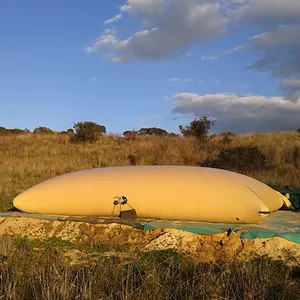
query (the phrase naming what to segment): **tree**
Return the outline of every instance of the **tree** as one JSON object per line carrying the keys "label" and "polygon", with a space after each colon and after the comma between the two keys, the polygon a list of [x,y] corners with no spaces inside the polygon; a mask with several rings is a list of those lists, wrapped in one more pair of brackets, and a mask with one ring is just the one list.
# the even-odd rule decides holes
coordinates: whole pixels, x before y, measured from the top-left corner
{"label": "tree", "polygon": [[124,131],[122,135],[125,137],[132,137],[137,135],[139,133],[135,130],[126,130],[128,131]]}
{"label": "tree", "polygon": [[74,131],[75,131],[74,136],[71,137],[70,141],[75,142],[88,142],[92,143],[97,141],[101,135],[105,134],[106,132],[106,127],[93,122],[77,122],[79,123],[74,123],[74,127],[73,125]]}
{"label": "tree", "polygon": [[168,132],[165,130],[160,128],[152,127],[150,128],[141,128],[138,132],[139,135],[150,136],[164,136],[168,135]]}
{"label": "tree", "polygon": [[33,133],[38,134],[52,134],[53,132],[51,129],[46,127],[41,126],[36,128],[35,128],[33,132]]}
{"label": "tree", "polygon": [[205,115],[206,116],[203,116],[198,119],[194,119],[190,124],[185,126],[179,125],[179,129],[181,133],[184,137],[190,136],[194,136],[198,138],[199,139],[206,139],[208,135],[210,129],[214,126],[216,120],[212,120],[209,116]]}

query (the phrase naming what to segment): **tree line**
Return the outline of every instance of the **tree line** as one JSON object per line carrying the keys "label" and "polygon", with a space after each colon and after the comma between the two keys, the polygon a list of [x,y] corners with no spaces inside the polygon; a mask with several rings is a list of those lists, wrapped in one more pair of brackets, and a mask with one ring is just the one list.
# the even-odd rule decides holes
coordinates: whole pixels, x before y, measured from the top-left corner
{"label": "tree line", "polygon": [[[143,127],[138,130],[128,130],[124,131],[122,135],[127,138],[138,136],[176,136],[181,135],[185,137],[188,136],[194,136],[200,138],[206,138],[215,121],[208,116],[204,116],[197,119],[195,119],[188,125],[184,126],[180,125],[178,126],[180,134],[170,133],[164,129],[155,127],[151,127],[147,128]],[[60,134],[67,134],[71,136],[70,140],[74,142],[78,141],[87,142],[94,142],[98,140],[98,138],[106,134],[106,126],[98,124],[94,122],[85,121],[81,122],[74,123],[73,128],[70,128],[64,131],[58,132]],[[41,126],[35,128],[32,132],[28,129],[8,129],[0,126],[0,135],[13,135],[29,133],[40,134],[52,134],[56,132],[47,127]]]}

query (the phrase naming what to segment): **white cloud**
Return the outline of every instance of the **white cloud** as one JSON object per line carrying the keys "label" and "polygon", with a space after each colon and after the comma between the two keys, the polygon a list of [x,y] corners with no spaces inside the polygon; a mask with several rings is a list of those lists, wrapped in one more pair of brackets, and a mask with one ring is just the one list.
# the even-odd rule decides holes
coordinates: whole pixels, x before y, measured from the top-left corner
{"label": "white cloud", "polygon": [[300,10],[299,0],[249,0],[247,4],[239,8],[235,13],[235,15],[240,23],[251,24],[249,25],[270,28],[270,26],[276,26],[279,24],[289,24],[293,22],[299,22]]}
{"label": "white cloud", "polygon": [[282,82],[278,89],[284,92],[287,98],[288,98],[294,101],[299,101],[300,103],[300,79],[289,79],[282,81]]}
{"label": "white cloud", "polygon": [[112,48],[116,46],[119,43],[116,37],[116,33],[113,31],[108,29],[104,31],[103,35],[97,38],[97,40],[90,46],[85,47],[84,51],[87,53],[96,52],[103,48]]}
{"label": "white cloud", "polygon": [[290,86],[285,84],[287,80],[300,79],[300,4],[299,0],[249,0],[247,4],[236,10],[234,14],[235,20],[240,25],[252,26],[262,30],[262,33],[252,37],[249,42],[249,49],[256,51],[260,53],[260,58],[249,66],[249,67],[279,78],[283,79],[283,83],[279,86],[279,90],[283,92],[283,95],[296,102],[300,97],[300,86]]}
{"label": "white cloud", "polygon": [[282,86],[289,87],[296,87],[296,88],[300,87],[300,79],[287,79],[289,80],[285,80],[282,82]]}
{"label": "white cloud", "polygon": [[114,23],[118,21],[123,17],[121,16],[123,15],[120,14],[116,15],[116,16],[109,19],[104,22],[105,25],[106,23],[106,25]]}
{"label": "white cloud", "polygon": [[295,102],[279,97],[273,97],[269,98],[262,96],[249,95],[241,97],[235,94],[213,94],[201,95],[190,93],[182,93],[174,96],[174,104],[173,111],[174,115],[198,117],[208,114],[212,117],[217,119],[216,125],[216,129],[223,131],[229,130],[240,133],[249,132],[260,132],[290,130],[296,130],[299,126],[300,102]]}
{"label": "white cloud", "polygon": [[240,46],[237,46],[227,51],[226,51],[224,55],[229,55],[233,53],[235,53],[244,49],[246,47],[242,45],[238,45]]}
{"label": "white cloud", "polygon": [[237,46],[223,53],[217,55],[213,55],[201,56],[201,60],[215,60],[220,58],[224,56],[230,55],[234,53],[238,52],[245,49],[246,47],[247,46],[240,45],[238,46]]}
{"label": "white cloud", "polygon": [[[133,33],[129,38],[122,40],[118,42],[115,36],[110,37],[109,45],[113,47],[112,57],[114,61],[124,62],[136,59],[145,60],[161,60],[168,59],[188,53],[189,46],[196,43],[204,43],[222,34],[228,21],[221,13],[221,5],[217,2],[193,0],[128,0],[126,5],[122,6],[120,10],[120,14],[126,14],[130,17],[135,18],[143,24],[147,24],[147,29]],[[86,48],[95,51],[100,51],[107,43],[99,43],[103,38],[108,39],[108,37],[104,34],[92,45]]]}
{"label": "white cloud", "polygon": [[[300,95],[300,86],[292,86],[285,84],[285,83],[294,79],[296,80],[300,80],[300,25],[279,25],[279,26],[269,31],[255,36],[251,38],[250,43],[252,49],[261,52],[261,58],[249,66],[252,68],[279,78],[284,79],[283,84],[278,88],[288,97],[295,100],[299,99]],[[299,19],[300,21],[300,14]]]}
{"label": "white cloud", "polygon": [[[85,52],[101,52],[102,56],[116,63],[127,62],[134,60],[148,60],[157,61],[175,58],[189,55],[190,46],[196,44],[202,44],[221,36],[227,29],[247,27],[252,27],[258,30],[259,34],[251,38],[246,46],[240,45],[223,53],[211,55],[202,55],[201,60],[213,60],[246,49],[259,53],[260,59],[252,63],[250,67],[283,80],[300,79],[300,0],[128,0],[115,17],[106,21],[108,25],[122,18],[129,18],[133,19],[137,29],[124,37],[109,29],[104,31],[95,42],[85,48]],[[278,87],[283,95],[295,101],[300,93],[300,87],[291,87],[283,84]]]}
{"label": "white cloud", "polygon": [[280,77],[299,76],[300,74],[300,26],[290,26],[282,25],[270,31],[260,34],[251,38],[250,42],[253,49],[262,52],[262,57],[251,66],[261,71],[270,73],[272,75]]}

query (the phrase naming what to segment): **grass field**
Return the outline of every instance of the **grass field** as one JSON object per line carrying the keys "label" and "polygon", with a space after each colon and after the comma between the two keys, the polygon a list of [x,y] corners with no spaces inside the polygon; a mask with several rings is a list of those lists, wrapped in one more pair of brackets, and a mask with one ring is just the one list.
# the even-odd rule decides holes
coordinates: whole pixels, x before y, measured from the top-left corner
{"label": "grass field", "polygon": [[[220,262],[215,264],[201,263],[181,253],[172,250],[162,251],[153,251],[126,255],[126,249],[114,249],[110,247],[110,255],[106,252],[109,247],[96,247],[88,245],[73,245],[58,239],[50,239],[46,241],[31,241],[26,238],[15,238],[3,235],[0,239],[0,252],[9,253],[5,262],[0,262],[0,291],[1,299],[28,300],[40,299],[51,300],[59,299],[70,300],[76,299],[137,300],[193,299],[236,300],[242,299],[249,300],[272,300],[276,299],[295,300],[300,298],[300,272],[299,267],[290,267],[281,262],[272,261],[266,258],[260,258],[250,262],[234,262],[230,263]],[[89,259],[81,259],[80,263],[75,264],[70,263],[68,254],[79,249],[82,253],[86,253]]]}
{"label": "grass field", "polygon": [[[300,299],[300,267],[291,267],[277,261],[264,257],[248,262],[221,262],[209,264],[201,262],[175,251],[128,252],[126,245],[96,244],[73,244],[56,238],[34,241],[28,239],[9,236],[0,236],[0,299],[105,299],[109,300],[122,299],[210,299],[219,300]],[[71,171],[102,167],[137,165],[176,165],[199,166],[206,161],[214,160],[222,150],[243,146],[248,147],[257,146],[267,158],[267,166],[256,171],[246,173],[266,183],[300,187],[300,137],[295,133],[273,133],[269,134],[237,136],[230,142],[225,143],[221,136],[217,136],[204,143],[192,138],[170,137],[147,137],[125,138],[117,136],[104,136],[94,144],[79,144],[69,143],[69,135],[49,134],[40,135],[28,133],[22,135],[0,136],[0,211],[6,211],[12,207],[11,202],[17,194],[42,181]],[[85,255],[80,261],[72,262],[69,257],[79,252]]]}
{"label": "grass field", "polygon": [[202,143],[193,138],[171,137],[140,137],[127,139],[117,136],[104,136],[94,144],[70,144],[68,135],[50,134],[39,135],[30,133],[21,135],[0,136],[0,211],[6,211],[12,207],[11,202],[17,194],[42,181],[71,171],[102,167],[136,165],[174,165],[197,166],[207,160],[213,160],[224,148],[233,148],[239,146],[256,146],[265,154],[268,164],[266,168],[254,172],[245,172],[249,175],[269,184],[289,185],[295,187],[300,187],[300,138],[297,133],[276,133],[238,136],[234,137],[231,143],[224,143],[219,136],[212,138],[206,143]]}

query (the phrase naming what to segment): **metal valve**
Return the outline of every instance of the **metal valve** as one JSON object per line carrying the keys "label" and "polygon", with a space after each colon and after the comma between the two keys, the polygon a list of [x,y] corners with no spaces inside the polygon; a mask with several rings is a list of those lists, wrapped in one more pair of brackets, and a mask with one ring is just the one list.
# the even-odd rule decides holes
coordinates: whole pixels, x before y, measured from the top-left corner
{"label": "metal valve", "polygon": [[126,197],[124,196],[117,196],[113,198],[117,199],[112,203],[115,205],[123,205],[127,204],[128,201]]}

